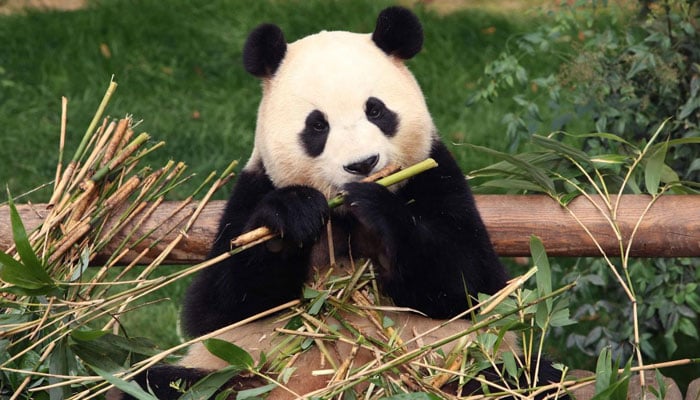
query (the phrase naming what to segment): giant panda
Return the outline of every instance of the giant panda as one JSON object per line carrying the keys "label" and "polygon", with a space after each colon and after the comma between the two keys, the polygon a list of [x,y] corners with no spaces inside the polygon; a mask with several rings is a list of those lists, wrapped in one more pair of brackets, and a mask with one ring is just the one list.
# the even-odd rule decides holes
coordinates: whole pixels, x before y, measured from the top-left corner
{"label": "giant panda", "polygon": [[[323,31],[288,44],[279,26],[263,23],[251,32],[244,46],[243,61],[246,71],[262,80],[262,98],[259,106],[253,151],[228,200],[210,256],[214,257],[230,250],[232,238],[262,225],[279,234],[278,238],[246,250],[198,273],[186,292],[182,316],[182,329],[190,338],[203,335],[300,297],[304,284],[330,262],[328,234],[332,236],[335,259],[371,259],[379,289],[397,306],[418,312],[388,311],[407,342],[415,332],[424,332],[471,307],[478,293],[493,294],[505,286],[509,277],[493,249],[465,177],[439,137],[419,85],[405,64],[423,48],[423,29],[417,17],[408,9],[390,6],[379,14],[373,34]],[[210,372],[228,365],[197,343],[177,365],[158,365],[135,379],[163,399],[179,397],[171,382],[194,382]],[[255,354],[270,354],[274,348],[273,329],[285,324],[271,317],[232,330],[220,336]],[[288,382],[289,391],[273,390],[269,398],[301,397],[328,384],[328,378],[310,374],[318,365],[318,351],[303,352],[299,367]],[[391,189],[362,179],[390,164],[405,167],[430,157],[436,160],[439,166]],[[461,319],[432,332],[422,340],[435,340],[469,328],[469,319]],[[539,383],[558,382],[561,374],[548,364],[540,366]],[[331,211],[326,200],[342,192],[346,203]],[[343,360],[354,350],[350,344],[337,343],[335,350]],[[518,352],[515,337],[509,334],[503,347]],[[369,331],[374,329],[367,321],[355,321]]]}

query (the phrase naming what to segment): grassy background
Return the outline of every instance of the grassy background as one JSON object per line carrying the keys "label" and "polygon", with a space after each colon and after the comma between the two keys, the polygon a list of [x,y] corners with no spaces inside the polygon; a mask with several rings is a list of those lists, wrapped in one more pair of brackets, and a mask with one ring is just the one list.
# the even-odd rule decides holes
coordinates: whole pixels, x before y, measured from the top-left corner
{"label": "grassy background", "polygon": [[[281,26],[289,42],[322,29],[372,32],[378,11],[396,2],[371,0],[335,1],[314,0],[304,1],[172,0],[166,3],[156,0],[93,1],[87,9],[71,12],[34,12],[0,17],[0,127],[0,181],[15,197],[53,179],[58,152],[61,95],[69,98],[66,155],[72,155],[112,76],[120,84],[107,112],[117,118],[129,113],[142,122],[137,130],[149,132],[156,141],[164,140],[167,146],[148,157],[155,168],[169,159],[183,161],[202,178],[213,170],[220,170],[233,159],[246,160],[252,147],[255,116],[260,94],[258,80],[242,70],[241,49],[248,32],[261,22],[273,22]],[[443,15],[421,8],[415,8],[425,26],[425,49],[408,63],[421,84],[439,130],[448,143],[465,141],[505,150],[504,128],[499,122],[504,110],[498,105],[465,107],[465,100],[478,79],[485,63],[497,56],[507,40],[529,22],[526,18],[476,10],[453,12]],[[185,281],[147,300],[165,297],[170,299],[127,315],[122,322],[130,335],[145,335],[167,347],[181,341],[174,328]],[[465,147],[451,146],[465,171],[486,165],[492,160]],[[202,181],[196,177],[172,196],[180,199],[189,193]],[[48,188],[25,197],[19,201],[47,201]],[[217,196],[226,198],[226,189]]]}
{"label": "grassy background", "polygon": [[[289,42],[324,28],[371,32],[378,11],[395,2],[370,0],[334,1],[319,0],[213,1],[104,0],[91,3],[89,8],[73,12],[34,12],[0,17],[0,181],[16,196],[51,180],[57,163],[61,95],[69,99],[67,154],[73,153],[112,76],[120,84],[107,112],[118,118],[128,113],[142,121],[137,130],[151,133],[155,141],[165,140],[167,146],[149,157],[154,166],[161,166],[168,158],[188,163],[190,171],[205,177],[210,171],[223,168],[233,159],[246,160],[252,146],[255,114],[259,97],[259,82],[244,71],[240,63],[242,45],[249,30],[265,20],[281,26]],[[425,50],[408,63],[423,88],[437,127],[466,172],[494,161],[482,154],[450,143],[469,142],[500,150],[508,148],[500,119],[507,111],[507,103],[479,104],[468,109],[464,104],[487,62],[495,58],[512,37],[537,21],[521,11],[509,14],[472,9],[442,15],[422,8],[415,8],[425,26]],[[165,347],[180,342],[176,328],[179,302],[187,282],[181,282],[146,300],[167,299],[127,315],[121,320],[130,336],[147,336]],[[20,201],[47,201],[48,189],[29,195]],[[194,178],[190,186],[182,187],[173,197],[185,197],[202,180]],[[539,70],[557,68],[550,60],[540,60]],[[226,189],[218,197],[226,197]]]}
{"label": "grassy background", "polygon": [[[169,158],[186,162],[192,172],[203,174],[222,168],[232,159],[246,160],[252,144],[256,108],[259,97],[259,82],[243,70],[240,61],[242,45],[248,32],[262,21],[273,21],[282,27],[289,41],[323,29],[339,29],[369,32],[373,29],[376,14],[392,1],[245,1],[223,0],[205,2],[177,1],[126,1],[96,1],[89,9],[73,12],[44,12],[0,17],[0,141],[0,180],[15,196],[52,179],[57,158],[61,95],[69,98],[68,148],[76,146],[111,77],[119,83],[117,94],[107,112],[114,116],[132,114],[143,121],[139,128],[152,134],[155,140],[165,140],[168,147],[151,158],[156,166]],[[494,58],[503,47],[505,42],[525,21],[472,10],[442,16],[417,8],[425,26],[426,42],[424,51],[409,64],[421,83],[438,127],[447,141],[466,141],[503,149],[503,127],[499,122],[504,111],[497,106],[468,109],[464,105],[468,92],[480,75],[485,62]],[[452,149],[466,170],[482,166],[490,160],[463,147]],[[47,192],[33,194],[30,199],[37,201],[47,198]],[[185,187],[180,194],[189,193],[190,187]]]}
{"label": "grassy background", "polygon": [[[246,160],[252,147],[255,115],[260,94],[258,80],[242,70],[241,49],[248,32],[261,22],[273,22],[281,26],[289,42],[322,29],[372,32],[378,11],[397,2],[370,0],[335,1],[321,0],[225,0],[203,1],[177,0],[104,0],[91,2],[88,8],[72,12],[37,12],[0,16],[0,180],[15,197],[53,179],[58,154],[61,95],[68,98],[68,128],[66,156],[73,154],[112,76],[120,84],[107,112],[116,118],[129,114],[142,121],[137,130],[149,132],[156,141],[164,140],[167,146],[148,157],[155,168],[170,159],[187,163],[190,171],[200,175],[172,195],[179,199],[190,193],[210,171],[224,168],[233,159]],[[520,11],[506,14],[479,8],[440,14],[431,9],[415,8],[425,27],[425,49],[408,64],[422,85],[437,127],[466,172],[493,162],[486,156],[452,142],[469,142],[504,151],[508,145],[500,119],[507,111],[505,102],[466,108],[465,101],[481,75],[484,65],[495,58],[513,36],[528,29],[534,18]],[[180,282],[143,301],[165,300],[123,316],[123,325],[130,336],[147,336],[165,347],[181,342],[176,328],[180,300],[187,282]],[[25,197],[18,201],[47,201],[48,188]],[[538,68],[557,68],[549,60],[542,60]],[[228,188],[217,195],[226,198]]]}

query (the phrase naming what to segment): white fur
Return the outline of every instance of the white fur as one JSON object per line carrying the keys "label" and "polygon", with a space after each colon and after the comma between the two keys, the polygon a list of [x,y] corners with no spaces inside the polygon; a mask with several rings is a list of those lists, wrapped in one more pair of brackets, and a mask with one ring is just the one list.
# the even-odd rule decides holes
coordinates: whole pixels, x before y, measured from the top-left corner
{"label": "white fur", "polygon": [[[421,90],[412,74],[400,59],[387,55],[374,44],[370,35],[338,31],[320,33],[306,37],[288,45],[284,59],[274,75],[263,80],[263,97],[259,108],[254,150],[247,168],[257,166],[261,160],[275,187],[281,187],[296,184],[312,186],[328,196],[335,195],[342,185],[361,178],[345,171],[342,166],[379,154],[379,159],[375,171],[391,163],[404,167],[428,158],[435,129]],[[324,113],[331,129],[323,153],[314,159],[305,153],[299,135],[303,131],[307,114],[316,109]],[[399,130],[392,139],[384,135],[377,126],[368,121],[365,115],[365,103],[369,97],[376,97],[399,116]]]}

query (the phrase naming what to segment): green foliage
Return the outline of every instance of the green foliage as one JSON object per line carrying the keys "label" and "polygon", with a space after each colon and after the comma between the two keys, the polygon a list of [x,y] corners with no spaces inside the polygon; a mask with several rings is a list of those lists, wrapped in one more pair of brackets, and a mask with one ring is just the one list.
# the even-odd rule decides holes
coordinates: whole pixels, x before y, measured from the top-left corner
{"label": "green foliage", "polygon": [[[536,151],[496,156],[504,161],[474,172],[473,177],[488,177],[482,189],[512,192],[544,192],[566,204],[581,193],[595,193],[605,198],[614,193],[696,193],[700,174],[700,32],[698,1],[666,0],[653,3],[638,16],[597,1],[578,1],[547,13],[548,18],[532,30],[513,39],[505,51],[485,67],[482,87],[473,93],[468,102],[492,101],[514,91],[511,102],[518,109],[503,116],[512,150],[527,148]],[[668,359],[679,349],[679,344],[698,348],[697,318],[700,291],[695,283],[700,275],[697,260],[679,259],[623,260],[588,259],[555,261],[551,269],[565,282],[579,282],[571,296],[578,325],[554,331],[565,338],[566,345],[593,356],[608,347],[616,359],[628,359],[635,349],[631,341],[634,329],[629,317],[635,312],[623,285],[634,290],[641,331],[638,347],[649,360]],[[557,70],[550,73],[528,69],[527,61],[533,59],[563,60]],[[598,131],[589,135],[576,135],[560,132],[544,136],[535,132],[560,130]],[[613,267],[625,272],[628,283],[622,284],[607,273]]]}
{"label": "green foliage", "polygon": [[226,361],[232,366],[240,369],[241,370],[247,370],[252,368],[254,364],[253,357],[243,349],[229,342],[219,339],[213,338],[205,341],[204,344],[208,351],[214,355]]}
{"label": "green foliage", "polygon": [[3,281],[14,285],[3,289],[8,292],[16,293],[46,294],[55,290],[55,283],[46,271],[45,267],[36,255],[28,239],[27,233],[11,197],[8,192],[8,197],[13,238],[18,253],[20,257],[20,261],[15,260],[13,257],[0,250],[0,277]]}
{"label": "green foliage", "polygon": [[627,394],[630,375],[631,360],[626,365],[623,372],[618,375],[618,368],[619,364],[613,358],[611,351],[607,348],[601,351],[598,359],[595,372],[596,373],[595,394],[592,400],[627,400]]}
{"label": "green foliage", "polygon": [[[572,123],[580,125],[584,119],[592,123],[578,128],[613,133],[632,142],[644,141],[665,119],[669,118],[669,137],[673,139],[700,137],[700,25],[697,19],[699,2],[683,0],[668,0],[653,3],[646,18],[630,16],[631,11],[599,6],[599,2],[579,0],[573,5],[562,4],[560,9],[548,13],[548,19],[533,30],[516,38],[509,48],[484,69],[484,86],[470,97],[469,104],[485,99],[493,100],[505,90],[515,88],[518,93],[511,98],[519,110],[503,116],[512,150],[517,149],[522,140],[541,130],[557,131],[565,129]],[[696,147],[677,147],[671,155],[670,164],[682,179],[698,181],[700,177],[700,150]],[[545,74],[528,69],[524,61],[531,58],[563,59],[559,72]],[[610,143],[588,138],[585,148],[605,148],[614,153]],[[546,112],[541,109],[546,103]]]}
{"label": "green foliage", "polygon": [[[696,323],[700,307],[700,292],[696,283],[700,277],[697,259],[632,259],[625,255],[617,260],[602,254],[603,258],[588,258],[576,260],[557,260],[550,265],[552,272],[562,284],[577,282],[576,287],[566,295],[572,306],[573,318],[580,321],[575,325],[554,329],[555,336],[563,338],[567,346],[591,357],[608,350],[616,360],[629,359],[638,347],[648,360],[666,360],[674,354],[681,344],[695,348],[700,344]],[[698,183],[681,181],[669,165],[670,150],[682,146],[698,146],[700,138],[671,139],[656,143],[665,134],[665,123],[640,147],[615,135],[598,133],[583,135],[557,133],[546,136],[533,135],[530,144],[532,151],[515,155],[496,154],[503,161],[472,172],[471,177],[476,180],[488,178],[485,185],[514,193],[529,192],[546,193],[565,207],[577,196],[597,196],[603,200],[606,214],[617,215],[618,204],[611,195],[627,193],[648,193],[650,202],[668,192],[697,193]],[[565,141],[579,143],[582,138],[614,143],[598,148],[617,147],[617,154],[584,153]],[[640,332],[639,344],[634,343],[635,322],[630,317],[637,314]],[[533,257],[539,263],[538,246],[533,245]],[[619,231],[614,218],[610,222],[612,230]],[[620,241],[623,254],[629,243]],[[630,293],[636,302],[631,302]]]}
{"label": "green foliage", "polygon": [[96,367],[91,368],[100,376],[108,382],[113,385],[120,390],[134,397],[139,400],[157,400],[155,396],[147,392],[142,388],[134,381],[127,381],[120,379],[116,377],[110,373],[102,370]]}

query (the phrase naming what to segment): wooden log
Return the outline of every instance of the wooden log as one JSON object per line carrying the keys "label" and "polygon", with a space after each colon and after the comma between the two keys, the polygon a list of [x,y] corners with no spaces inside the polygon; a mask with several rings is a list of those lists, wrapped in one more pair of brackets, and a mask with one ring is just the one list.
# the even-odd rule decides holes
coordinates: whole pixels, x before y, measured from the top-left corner
{"label": "wooden log", "polygon": [[[502,256],[529,256],[529,235],[536,235],[541,237],[549,256],[600,256],[600,250],[576,219],[588,229],[604,251],[611,256],[620,254],[620,246],[615,232],[599,209],[584,197],[579,197],[569,204],[571,213],[547,196],[537,195],[478,195],[475,200],[489,232],[496,251]],[[663,195],[647,210],[651,197],[643,195],[626,195],[621,198],[617,221],[625,247],[635,226],[643,215],[633,241],[631,255],[637,257],[673,257],[700,256],[700,195]],[[188,264],[203,261],[216,233],[219,218],[225,205],[225,201],[214,201],[206,206],[201,215],[185,237],[163,264]],[[154,214],[138,227],[136,237],[155,228],[154,238],[164,236],[163,240],[156,244],[147,240],[133,247],[122,263],[128,262],[148,246],[153,247],[139,263],[145,263],[157,256],[175,235],[179,233],[178,223],[193,211],[195,205],[189,205],[173,218],[168,219],[179,202],[166,202],[159,207]],[[28,230],[36,228],[48,213],[47,204],[26,205],[18,205],[18,210]],[[0,207],[0,249],[8,249],[12,244],[9,211],[9,207],[4,205]],[[98,264],[112,253],[123,236],[118,235],[109,247],[95,258],[94,263]],[[607,210],[601,199],[596,197],[595,203],[603,210]]]}
{"label": "wooden log", "polygon": [[[497,253],[502,256],[520,256],[529,255],[529,235],[535,235],[541,238],[549,256],[600,256],[601,252],[582,225],[594,236],[607,255],[614,256],[620,255],[620,241],[606,218],[609,214],[601,198],[593,198],[599,209],[586,198],[580,196],[568,205],[571,213],[549,197],[541,195],[519,196],[486,195],[476,197],[478,207],[486,225]],[[622,241],[627,249],[635,225],[639,223],[629,255],[636,257],[675,257],[700,256],[700,195],[663,195],[645,212],[651,200],[648,195],[622,195],[616,220],[620,230]]]}

